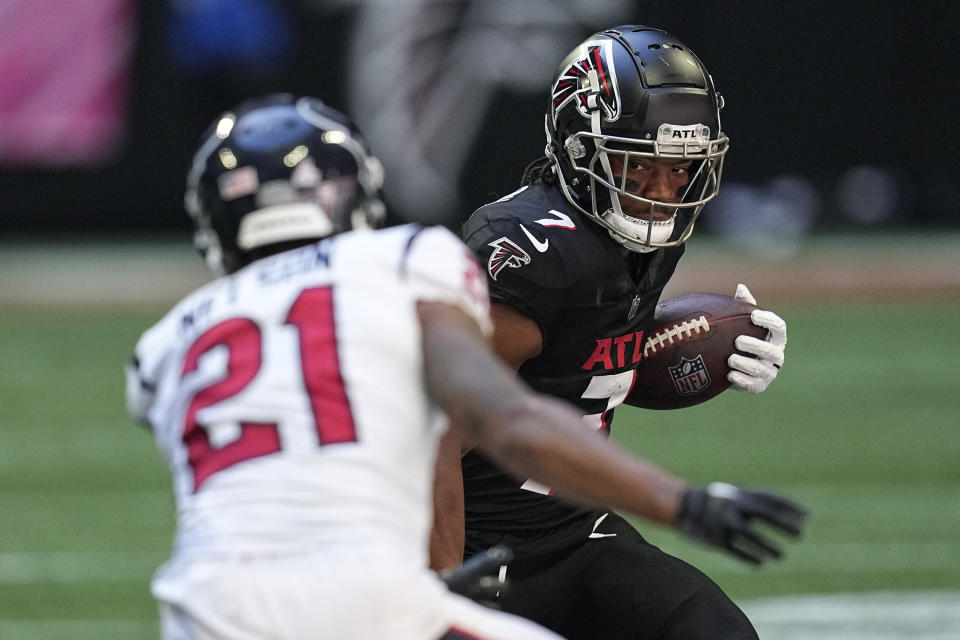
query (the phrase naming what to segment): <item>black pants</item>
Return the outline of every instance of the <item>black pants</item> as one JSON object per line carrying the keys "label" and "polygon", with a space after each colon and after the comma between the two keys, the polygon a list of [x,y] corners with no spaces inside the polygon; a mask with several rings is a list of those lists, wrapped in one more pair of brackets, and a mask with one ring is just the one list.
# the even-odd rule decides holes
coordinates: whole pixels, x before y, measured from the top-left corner
{"label": "black pants", "polygon": [[514,560],[507,568],[509,587],[499,600],[500,609],[534,620],[571,640],[758,640],[757,633],[744,614],[711,579],[694,567],[663,552],[649,543],[621,517],[611,512],[594,532],[616,536],[590,538],[577,545],[547,555]]}

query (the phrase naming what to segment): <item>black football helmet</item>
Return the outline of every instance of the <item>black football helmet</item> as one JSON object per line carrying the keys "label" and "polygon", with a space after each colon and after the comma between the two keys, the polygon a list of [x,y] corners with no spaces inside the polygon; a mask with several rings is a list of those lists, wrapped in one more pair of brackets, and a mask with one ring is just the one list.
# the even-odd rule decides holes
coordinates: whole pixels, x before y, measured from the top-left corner
{"label": "black football helmet", "polygon": [[381,194],[384,175],[380,162],[373,156],[357,127],[345,116],[314,98],[274,94],[241,103],[236,109],[221,114],[204,135],[187,178],[185,205],[195,225],[194,244],[216,276],[233,272],[255,258],[300,243],[358,228],[374,228],[382,226],[386,213]]}
{"label": "black football helmet", "polygon": [[[720,128],[720,112],[724,101],[715,89],[710,74],[695,54],[675,36],[661,30],[638,25],[625,25],[595,33],[575,48],[559,66],[553,85],[546,119],[547,157],[552,161],[561,187],[569,202],[606,228],[614,240],[631,250],[643,252],[686,242],[704,205],[716,196],[729,140]],[[679,202],[667,202],[649,199],[630,191],[626,168],[637,157],[691,161],[688,184],[677,195]],[[622,205],[628,198],[641,203],[650,215],[636,216],[636,205],[631,204],[631,215],[626,214]]]}

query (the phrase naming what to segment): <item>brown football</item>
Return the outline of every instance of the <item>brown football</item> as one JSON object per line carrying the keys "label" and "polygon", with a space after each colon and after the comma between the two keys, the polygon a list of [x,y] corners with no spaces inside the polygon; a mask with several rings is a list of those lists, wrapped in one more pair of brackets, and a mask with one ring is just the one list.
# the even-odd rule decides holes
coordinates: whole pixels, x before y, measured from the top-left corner
{"label": "brown football", "polygon": [[751,323],[750,314],[756,306],[725,295],[705,293],[696,293],[675,297],[661,302],[656,309],[653,322],[644,334],[643,357],[638,367],[635,383],[626,401],[630,405],[651,409],[675,409],[696,405],[714,397],[729,387],[727,358],[735,351],[734,342],[737,336],[746,334],[764,339],[768,330]]}

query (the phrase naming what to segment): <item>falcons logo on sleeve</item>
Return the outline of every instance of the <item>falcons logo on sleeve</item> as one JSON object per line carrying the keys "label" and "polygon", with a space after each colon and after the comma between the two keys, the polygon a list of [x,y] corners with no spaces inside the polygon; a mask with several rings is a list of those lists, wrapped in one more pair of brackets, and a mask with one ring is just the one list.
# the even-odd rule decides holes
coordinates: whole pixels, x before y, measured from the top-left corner
{"label": "falcons logo on sleeve", "polygon": [[487,267],[491,278],[496,281],[501,271],[505,268],[518,268],[531,262],[531,256],[507,237],[502,237],[488,244],[495,249],[489,256]]}

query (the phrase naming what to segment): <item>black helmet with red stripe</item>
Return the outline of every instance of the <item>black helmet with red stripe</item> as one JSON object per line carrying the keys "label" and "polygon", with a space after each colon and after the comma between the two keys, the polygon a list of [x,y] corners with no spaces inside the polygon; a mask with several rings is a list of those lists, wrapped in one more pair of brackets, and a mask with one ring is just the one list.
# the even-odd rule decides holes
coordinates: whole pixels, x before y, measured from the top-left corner
{"label": "black helmet with red stripe", "polygon": [[[569,202],[604,226],[614,239],[633,251],[646,252],[660,247],[680,245],[691,235],[695,221],[705,204],[716,197],[729,140],[720,127],[720,111],[724,103],[703,63],[681,40],[663,30],[637,25],[625,25],[595,33],[576,47],[560,64],[552,86],[546,122],[548,158],[553,162],[559,182]],[[691,161],[690,179],[674,203],[652,200],[630,192],[625,168],[637,157]],[[641,202],[650,214],[637,216],[634,203],[628,216],[621,205],[627,198]],[[656,210],[674,212],[668,221],[653,217]],[[624,168],[615,174],[615,166]]]}

